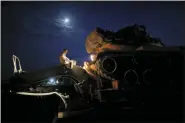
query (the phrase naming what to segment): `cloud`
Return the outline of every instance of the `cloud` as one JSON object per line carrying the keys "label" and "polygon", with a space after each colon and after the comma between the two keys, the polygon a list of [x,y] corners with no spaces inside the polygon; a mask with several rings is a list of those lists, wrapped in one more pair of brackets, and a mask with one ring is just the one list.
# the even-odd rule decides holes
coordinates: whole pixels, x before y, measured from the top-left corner
{"label": "cloud", "polygon": [[[79,27],[77,22],[75,16],[70,15],[72,14],[63,13],[65,12],[60,12],[60,13],[59,15],[55,17],[55,21],[54,22],[56,26],[60,29],[60,31],[67,35],[73,35],[74,33],[77,34],[81,34],[81,35],[85,33],[86,32],[85,29],[84,29],[81,27]],[[67,22],[64,20],[68,19],[69,21]]]}

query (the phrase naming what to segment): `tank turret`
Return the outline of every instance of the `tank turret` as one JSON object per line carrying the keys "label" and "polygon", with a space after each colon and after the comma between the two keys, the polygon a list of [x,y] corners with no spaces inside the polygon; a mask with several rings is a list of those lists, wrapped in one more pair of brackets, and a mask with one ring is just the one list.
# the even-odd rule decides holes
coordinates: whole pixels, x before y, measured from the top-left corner
{"label": "tank turret", "polygon": [[164,47],[164,45],[159,38],[153,38],[146,30],[145,26],[141,25],[135,25],[137,24],[134,25],[125,27],[115,32],[106,30],[99,28],[97,28],[90,33],[87,37],[85,45],[86,49],[88,53],[94,56],[96,56],[96,60],[94,59],[93,61],[89,62],[85,62],[86,69],[92,74],[92,72],[96,76],[100,76],[107,79],[115,79],[107,76],[110,74],[113,74],[116,70],[119,65],[118,64],[113,57],[117,55],[126,52],[134,51],[133,52],[141,50],[155,48],[159,48]]}

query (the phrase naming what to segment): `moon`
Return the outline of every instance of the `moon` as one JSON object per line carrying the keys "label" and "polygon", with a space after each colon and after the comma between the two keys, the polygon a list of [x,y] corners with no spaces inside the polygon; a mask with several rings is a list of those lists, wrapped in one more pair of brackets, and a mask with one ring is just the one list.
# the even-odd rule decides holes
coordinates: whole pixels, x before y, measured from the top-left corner
{"label": "moon", "polygon": [[69,18],[64,18],[64,23],[67,24],[70,22]]}
{"label": "moon", "polygon": [[68,14],[61,12],[57,14],[54,20],[55,25],[59,28],[61,32],[68,34],[75,31],[74,28],[75,30],[74,26],[74,22],[75,23],[73,18],[74,17],[69,14]]}
{"label": "moon", "polygon": [[59,27],[67,29],[72,29],[73,27],[72,26],[71,19],[67,17],[58,17],[56,20],[56,25]]}

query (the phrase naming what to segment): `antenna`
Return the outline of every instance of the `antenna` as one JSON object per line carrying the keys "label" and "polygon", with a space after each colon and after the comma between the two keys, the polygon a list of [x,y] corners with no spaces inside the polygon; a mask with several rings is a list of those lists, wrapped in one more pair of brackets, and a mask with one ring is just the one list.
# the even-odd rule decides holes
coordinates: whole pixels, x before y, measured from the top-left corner
{"label": "antenna", "polygon": [[[19,58],[16,56],[14,55],[12,56],[14,68],[14,73],[18,73],[16,72],[21,73],[22,71],[22,69]],[[19,63],[19,70],[17,70],[17,63],[16,65],[17,60]]]}

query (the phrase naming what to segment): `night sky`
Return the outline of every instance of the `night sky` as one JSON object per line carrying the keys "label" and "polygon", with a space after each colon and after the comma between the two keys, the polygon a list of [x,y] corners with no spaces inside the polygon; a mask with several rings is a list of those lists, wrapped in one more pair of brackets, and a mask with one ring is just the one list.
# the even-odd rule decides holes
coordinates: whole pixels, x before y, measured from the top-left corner
{"label": "night sky", "polygon": [[[65,48],[69,49],[68,57],[76,60],[81,63],[89,58],[84,45],[87,36],[95,27],[99,27],[115,31],[130,24],[142,24],[146,26],[148,31],[155,37],[160,37],[165,45],[185,45],[185,34],[184,36],[185,28],[185,2],[35,2],[1,2],[1,36],[2,58],[1,67],[2,79],[6,79],[13,74],[13,70],[12,55],[15,54],[20,58],[23,70],[26,71],[32,71],[53,66],[59,64],[59,56],[62,50]],[[69,22],[66,26],[63,21],[64,18],[69,18]]]}

